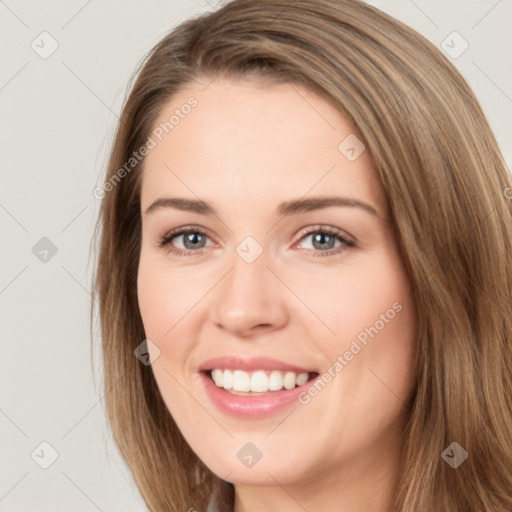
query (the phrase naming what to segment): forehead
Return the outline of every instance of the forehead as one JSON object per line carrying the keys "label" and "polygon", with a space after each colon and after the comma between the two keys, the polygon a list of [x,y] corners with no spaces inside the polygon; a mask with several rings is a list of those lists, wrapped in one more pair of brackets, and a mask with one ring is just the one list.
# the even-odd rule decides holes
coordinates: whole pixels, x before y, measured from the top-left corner
{"label": "forehead", "polygon": [[165,105],[154,124],[152,134],[155,146],[145,158],[142,181],[141,202],[143,206],[165,193],[190,197],[198,196],[217,204],[219,197],[248,208],[264,204],[275,198],[301,197],[310,192],[314,195],[326,195],[336,192],[373,202],[381,211],[385,210],[385,198],[365,151],[354,161],[349,160],[339,148],[341,142],[355,136],[355,130],[332,104],[309,90],[295,84],[271,84],[249,80],[222,80],[210,82],[192,82],[184,88]]}

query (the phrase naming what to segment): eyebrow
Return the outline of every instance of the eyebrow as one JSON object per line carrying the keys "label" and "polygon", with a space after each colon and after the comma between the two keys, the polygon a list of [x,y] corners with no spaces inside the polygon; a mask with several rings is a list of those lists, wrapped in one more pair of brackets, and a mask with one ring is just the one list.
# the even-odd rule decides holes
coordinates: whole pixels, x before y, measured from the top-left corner
{"label": "eyebrow", "polygon": [[[304,199],[299,199],[291,200],[280,203],[276,211],[279,216],[288,216],[320,209],[331,207],[352,207],[359,208],[379,218],[377,210],[371,205],[356,199],[344,197],[334,197],[315,197]],[[145,215],[160,209],[171,208],[200,214],[210,216],[218,216],[217,212],[213,206],[206,202],[201,200],[194,200],[183,198],[159,198],[152,203],[145,211]]]}

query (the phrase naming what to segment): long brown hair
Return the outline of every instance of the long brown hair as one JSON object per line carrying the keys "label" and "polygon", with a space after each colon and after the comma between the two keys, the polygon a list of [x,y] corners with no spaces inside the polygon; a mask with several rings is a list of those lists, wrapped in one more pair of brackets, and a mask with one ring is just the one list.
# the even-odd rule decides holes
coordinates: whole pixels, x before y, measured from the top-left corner
{"label": "long brown hair", "polygon": [[[405,512],[512,510],[512,275],[511,178],[485,116],[469,86],[442,52],[413,30],[375,8],[357,0],[233,0],[216,11],[182,22],[153,48],[136,71],[118,126],[103,187],[98,195],[103,196],[95,236],[100,238],[93,299],[98,300],[103,354],[105,400],[111,427],[117,444],[150,511],[204,510],[212,493],[217,491],[220,510],[232,511],[234,486],[218,478],[201,462],[183,438],[161,397],[151,371],[134,356],[134,350],[145,338],[137,300],[136,282],[141,239],[140,176],[144,160],[127,162],[144,145],[163,106],[192,80],[200,77],[207,83],[219,76],[240,79],[252,76],[275,82],[301,84],[327,99],[350,121],[363,140],[388,199],[397,240],[412,286],[419,314],[418,336],[419,368],[403,445],[401,479],[395,494],[393,510]],[[455,470],[440,455],[454,441],[467,451],[468,459]]]}

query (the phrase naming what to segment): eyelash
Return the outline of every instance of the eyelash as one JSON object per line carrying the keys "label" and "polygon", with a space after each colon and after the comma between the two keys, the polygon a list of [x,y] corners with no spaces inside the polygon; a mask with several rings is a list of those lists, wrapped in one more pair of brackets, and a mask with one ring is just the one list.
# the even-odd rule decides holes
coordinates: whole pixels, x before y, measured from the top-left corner
{"label": "eyelash", "polygon": [[[342,242],[344,246],[338,247],[323,251],[312,249],[315,253],[317,250],[320,254],[313,254],[314,257],[324,257],[338,254],[348,249],[356,246],[354,241],[343,235],[341,231],[334,228],[316,227],[302,234],[299,241],[312,234],[319,233],[326,234],[334,237]],[[203,229],[190,226],[189,228],[178,228],[169,232],[159,239],[158,245],[162,248],[169,246],[172,240],[179,236],[194,233],[198,233],[204,236],[208,237],[208,235]],[[186,250],[170,248],[168,252],[178,256],[193,256],[197,254],[201,254],[204,248],[193,250]]]}

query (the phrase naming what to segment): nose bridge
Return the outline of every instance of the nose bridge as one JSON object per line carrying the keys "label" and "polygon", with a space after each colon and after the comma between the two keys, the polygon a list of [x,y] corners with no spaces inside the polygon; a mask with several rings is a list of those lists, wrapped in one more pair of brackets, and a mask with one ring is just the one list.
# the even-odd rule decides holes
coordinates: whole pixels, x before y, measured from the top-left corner
{"label": "nose bridge", "polygon": [[236,248],[230,260],[231,269],[216,289],[213,311],[213,319],[216,325],[232,331],[239,335],[246,334],[256,327],[260,328],[265,327],[269,329],[281,326],[286,320],[286,311],[284,306],[282,290],[279,289],[279,283],[267,267],[272,265],[269,259],[269,252],[264,250],[263,246],[252,237],[246,237]]}

